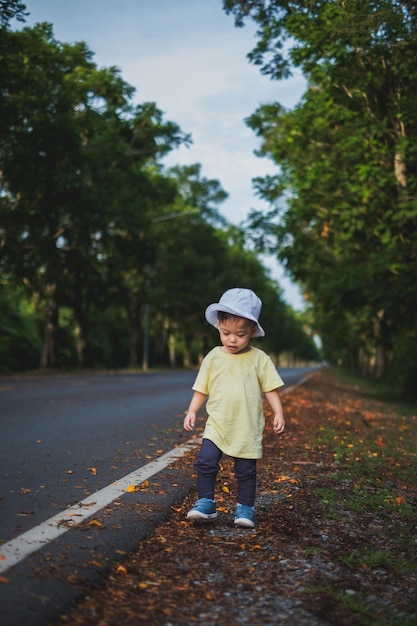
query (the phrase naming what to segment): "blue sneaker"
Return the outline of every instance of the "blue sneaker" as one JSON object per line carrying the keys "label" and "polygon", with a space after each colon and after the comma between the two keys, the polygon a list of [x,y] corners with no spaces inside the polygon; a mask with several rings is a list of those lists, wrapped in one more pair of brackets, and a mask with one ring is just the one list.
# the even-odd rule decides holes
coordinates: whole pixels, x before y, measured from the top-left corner
{"label": "blue sneaker", "polygon": [[213,519],[217,517],[216,505],[214,501],[206,498],[198,499],[192,509],[187,513],[187,519],[198,520],[208,520]]}
{"label": "blue sneaker", "polygon": [[255,513],[254,508],[249,506],[245,505],[238,504],[236,508],[234,522],[236,526],[247,528],[255,528]]}

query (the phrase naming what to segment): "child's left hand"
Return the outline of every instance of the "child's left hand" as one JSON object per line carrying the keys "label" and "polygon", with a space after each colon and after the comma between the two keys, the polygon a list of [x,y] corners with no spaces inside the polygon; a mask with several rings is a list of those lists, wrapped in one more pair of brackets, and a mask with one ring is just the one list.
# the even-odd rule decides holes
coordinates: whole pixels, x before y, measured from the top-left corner
{"label": "child's left hand", "polygon": [[274,416],[273,425],[273,429],[276,434],[279,434],[283,432],[285,428],[285,422],[284,418],[281,414],[277,414]]}

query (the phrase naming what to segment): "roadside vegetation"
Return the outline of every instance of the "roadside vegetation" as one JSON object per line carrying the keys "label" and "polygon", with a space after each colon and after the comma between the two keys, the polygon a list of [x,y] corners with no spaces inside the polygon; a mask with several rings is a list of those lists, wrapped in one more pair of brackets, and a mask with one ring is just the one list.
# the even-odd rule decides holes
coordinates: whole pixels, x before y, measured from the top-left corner
{"label": "roadside vegetation", "polygon": [[289,3],[276,0],[223,0],[224,9],[233,16],[237,26],[242,27],[248,22],[257,25],[257,38],[247,57],[263,74],[281,83],[280,89],[284,89],[287,76],[302,74],[307,87],[296,106],[289,110],[279,102],[263,103],[248,118],[248,124],[260,141],[259,155],[270,158],[276,166],[276,174],[256,180],[256,187],[269,206],[265,211],[252,212],[247,221],[260,248],[269,250],[281,260],[301,287],[314,311],[315,331],[321,336],[325,358],[354,372],[399,384],[408,394],[416,396],[417,357],[415,349],[417,330],[416,300],[417,198],[417,113],[413,104],[417,85],[417,18],[413,3],[394,0],[330,2],[296,0]]}

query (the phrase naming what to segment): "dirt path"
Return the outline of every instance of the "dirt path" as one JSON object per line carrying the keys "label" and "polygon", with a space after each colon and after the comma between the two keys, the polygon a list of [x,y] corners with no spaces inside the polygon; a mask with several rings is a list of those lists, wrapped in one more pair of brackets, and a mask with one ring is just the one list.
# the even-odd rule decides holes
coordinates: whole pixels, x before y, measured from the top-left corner
{"label": "dirt path", "polygon": [[[234,529],[235,484],[230,461],[225,460],[218,482],[218,518],[214,523],[198,524],[187,522],[185,516],[196,495],[192,493],[152,535],[115,568],[101,589],[89,591],[84,601],[64,617],[58,626],[133,626],[139,624],[160,626],[196,624],[229,626],[290,624],[294,626],[380,624],[402,625],[417,624],[416,492],[414,444],[409,444],[417,430],[416,415],[404,415],[400,409],[380,402],[352,387],[345,386],[327,374],[322,373],[284,398],[287,427],[285,434],[277,438],[268,425],[265,435],[265,456],[260,463],[256,530]],[[181,471],[193,473],[192,456],[181,461]],[[157,490],[159,485],[151,483],[147,488]]]}

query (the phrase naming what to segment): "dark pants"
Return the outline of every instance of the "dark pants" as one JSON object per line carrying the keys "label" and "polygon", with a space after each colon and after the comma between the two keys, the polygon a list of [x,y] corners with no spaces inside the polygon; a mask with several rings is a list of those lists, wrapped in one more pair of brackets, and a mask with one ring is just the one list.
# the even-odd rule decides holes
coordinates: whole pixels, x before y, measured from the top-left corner
{"label": "dark pants", "polygon": [[[219,469],[219,463],[224,453],[210,440],[204,438],[202,442],[202,446],[194,464],[197,471],[197,486],[199,498],[206,498],[214,500],[215,485],[217,476]],[[234,471],[238,486],[238,492],[237,503],[250,506],[254,506],[256,491],[256,481],[257,477],[256,468],[256,459],[248,459],[232,457],[234,461]]]}

